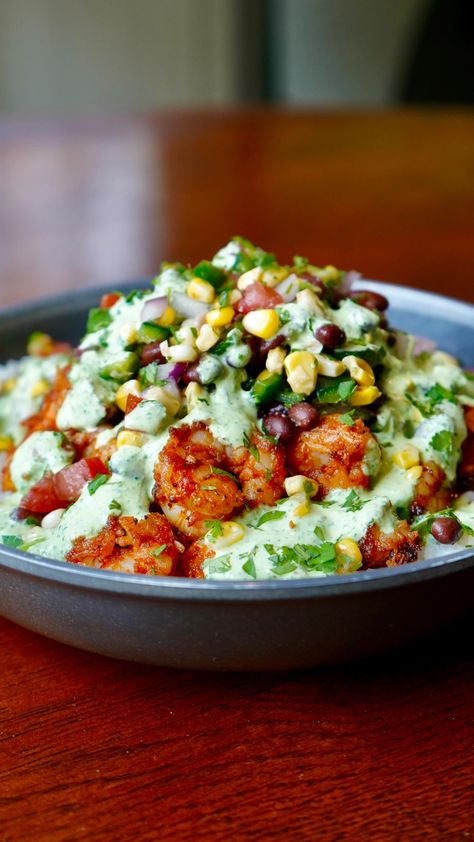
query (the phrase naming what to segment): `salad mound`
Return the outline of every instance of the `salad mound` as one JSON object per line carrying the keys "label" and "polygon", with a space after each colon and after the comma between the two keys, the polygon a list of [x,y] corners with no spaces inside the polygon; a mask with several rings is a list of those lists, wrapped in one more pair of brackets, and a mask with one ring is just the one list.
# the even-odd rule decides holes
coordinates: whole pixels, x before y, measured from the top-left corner
{"label": "salad mound", "polygon": [[165,262],[150,289],[108,293],[89,314],[85,336],[76,350],[41,333],[31,335],[25,358],[0,367],[0,463],[3,490],[0,501],[0,542],[35,554],[95,568],[152,575],[254,580],[259,579],[315,577],[409,563],[460,547],[474,546],[474,379],[452,356],[439,350],[421,350],[415,338],[388,326],[386,297],[361,288],[358,274],[314,265],[298,255],[289,267],[243,238],[235,237],[212,258],[192,267]]}

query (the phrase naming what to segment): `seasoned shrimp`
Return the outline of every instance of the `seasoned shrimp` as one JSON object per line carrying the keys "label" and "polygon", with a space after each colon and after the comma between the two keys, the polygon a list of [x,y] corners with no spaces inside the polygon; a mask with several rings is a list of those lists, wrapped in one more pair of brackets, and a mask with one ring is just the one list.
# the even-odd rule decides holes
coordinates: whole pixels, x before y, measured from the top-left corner
{"label": "seasoned shrimp", "polygon": [[66,434],[76,450],[77,458],[99,458],[105,463],[109,461],[117,448],[115,437],[109,438],[107,442],[99,447],[97,444],[97,439],[100,433],[104,431],[108,427],[101,427],[96,430],[84,432],[80,431],[67,430]]}
{"label": "seasoned shrimp", "polygon": [[180,550],[184,549],[176,540],[171,527],[163,515],[156,513],[150,513],[141,520],[128,516],[110,517],[106,525],[96,537],[77,539],[66,557],[68,561],[92,567],[122,572],[168,576],[175,572]]}
{"label": "seasoned shrimp", "polygon": [[181,570],[184,576],[188,578],[204,578],[202,566],[206,559],[214,556],[214,552],[203,543],[196,541],[184,552],[181,561]]}
{"label": "seasoned shrimp", "polygon": [[324,416],[315,428],[297,434],[288,447],[288,463],[293,472],[307,476],[317,481],[324,494],[335,488],[369,487],[368,461],[379,457],[380,451],[378,444],[368,428],[358,419],[351,427],[340,422],[338,414]]}
{"label": "seasoned shrimp", "polygon": [[442,468],[435,462],[429,461],[424,464],[422,473],[416,484],[413,501],[410,507],[410,516],[415,517],[426,512],[437,512],[449,506],[453,498],[453,492],[444,486],[446,476]]}
{"label": "seasoned shrimp", "polygon": [[155,487],[155,498],[172,524],[185,534],[194,537],[201,537],[207,530],[205,521],[215,519],[224,519],[243,506],[244,499],[237,480],[225,473],[227,466],[226,448],[216,440],[202,421],[189,426],[184,426],[172,429],[167,443],[159,455],[154,469]]}
{"label": "seasoned shrimp", "polygon": [[469,489],[474,489],[474,407],[470,407],[465,410],[465,421],[468,433],[465,441],[463,445],[461,462],[459,468],[459,476],[463,485]]}
{"label": "seasoned shrimp", "polygon": [[378,525],[374,523],[369,528],[365,536],[359,543],[363,558],[363,568],[369,568],[390,567],[397,566],[416,561],[421,547],[421,541],[416,531],[411,531],[406,521],[401,521],[393,532],[388,534],[382,533]]}
{"label": "seasoned shrimp", "polygon": [[27,436],[32,432],[49,430],[53,431],[57,430],[56,421],[57,414],[63,402],[67,392],[71,387],[68,377],[70,366],[67,366],[58,370],[54,381],[50,389],[45,396],[38,412],[23,421],[22,424],[25,428]]}
{"label": "seasoned shrimp", "polygon": [[229,456],[229,467],[238,477],[246,503],[251,507],[259,505],[273,505],[284,493],[283,486],[286,474],[283,449],[280,445],[273,442],[256,431],[252,436],[248,448],[244,446],[233,449]]}

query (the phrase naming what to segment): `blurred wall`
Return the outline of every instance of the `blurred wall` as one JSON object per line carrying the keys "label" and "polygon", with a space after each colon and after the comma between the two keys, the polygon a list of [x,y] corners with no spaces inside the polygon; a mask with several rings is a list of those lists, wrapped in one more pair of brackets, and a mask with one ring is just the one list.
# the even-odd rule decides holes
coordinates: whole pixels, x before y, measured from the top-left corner
{"label": "blurred wall", "polygon": [[116,109],[157,107],[166,105],[215,104],[233,102],[239,95],[239,55],[235,36],[238,0],[0,0],[0,110],[13,112],[26,110],[73,112],[107,108]]}
{"label": "blurred wall", "polygon": [[270,66],[270,94],[272,99],[301,103],[329,104],[346,103],[379,105],[395,101],[420,24],[431,0],[271,0],[272,30],[269,46]]}

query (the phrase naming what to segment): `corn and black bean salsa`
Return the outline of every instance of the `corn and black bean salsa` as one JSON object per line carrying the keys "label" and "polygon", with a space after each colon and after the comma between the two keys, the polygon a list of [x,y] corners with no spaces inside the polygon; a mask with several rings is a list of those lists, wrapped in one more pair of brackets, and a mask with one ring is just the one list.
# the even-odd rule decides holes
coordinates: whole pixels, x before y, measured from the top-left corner
{"label": "corn and black bean salsa", "polygon": [[192,267],[165,263],[150,289],[107,294],[89,314],[85,336],[76,350],[39,332],[30,337],[27,356],[0,368],[0,461],[3,491],[0,503],[0,543],[39,555],[96,568],[149,575],[252,580],[311,577],[403,564],[474,544],[474,380],[453,357],[437,349],[421,350],[413,337],[388,326],[385,296],[353,286],[356,273],[316,266],[297,256],[291,266],[279,265],[273,255],[236,236],[210,260]]}

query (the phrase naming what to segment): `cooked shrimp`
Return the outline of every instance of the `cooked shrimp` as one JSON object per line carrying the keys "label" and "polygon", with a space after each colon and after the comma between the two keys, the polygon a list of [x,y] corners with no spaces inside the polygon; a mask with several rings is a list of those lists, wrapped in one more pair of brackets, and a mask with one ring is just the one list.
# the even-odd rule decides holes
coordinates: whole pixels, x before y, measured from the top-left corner
{"label": "cooked shrimp", "polygon": [[23,421],[22,424],[25,427],[27,435],[35,431],[57,430],[56,421],[57,414],[64,400],[66,393],[71,387],[68,377],[70,366],[66,366],[58,370],[54,381],[50,389],[45,396],[38,412]]}
{"label": "cooked shrimp", "polygon": [[374,523],[369,527],[365,536],[359,543],[363,558],[363,564],[364,568],[392,567],[416,561],[421,547],[421,541],[416,531],[411,531],[406,521],[401,521],[393,532],[388,534],[382,533],[378,525]]}
{"label": "cooked shrimp", "polygon": [[77,458],[99,458],[105,463],[109,461],[117,449],[115,437],[109,438],[107,442],[99,447],[97,444],[97,439],[100,433],[107,429],[105,426],[92,431],[85,432],[79,431],[67,430],[66,434],[76,450]]}
{"label": "cooked shrimp", "polygon": [[172,429],[168,441],[159,455],[154,469],[155,487],[155,500],[159,503],[170,522],[186,535],[193,537],[201,537],[207,530],[205,521],[215,519],[224,519],[243,506],[244,499],[237,480],[223,473],[227,468],[226,448],[216,440],[202,421],[189,426],[184,426]]}
{"label": "cooked shrimp", "polygon": [[110,517],[107,524],[98,535],[91,538],[80,538],[75,541],[73,547],[66,556],[66,560],[91,567],[123,572],[166,576],[174,574],[182,545],[177,543],[170,525],[162,514],[151,513],[139,520],[131,516]]}
{"label": "cooked shrimp", "polygon": [[410,513],[413,518],[425,512],[437,512],[449,506],[453,498],[453,492],[444,486],[446,476],[442,468],[435,462],[429,461],[424,464],[422,473],[416,484],[413,501],[410,507]]}
{"label": "cooked shrimp", "polygon": [[307,476],[317,481],[324,494],[335,488],[369,487],[369,474],[367,468],[367,458],[371,449],[372,453],[380,449],[371,432],[359,418],[351,427],[340,422],[338,414],[324,416],[315,428],[297,434],[288,447],[288,463],[293,472]]}
{"label": "cooked shrimp", "polygon": [[459,468],[459,476],[463,485],[469,489],[474,489],[474,407],[470,407],[465,410],[465,420],[468,433],[467,437],[463,445],[461,462]]}
{"label": "cooked shrimp", "polygon": [[229,456],[229,467],[238,477],[246,503],[251,507],[259,505],[273,505],[284,493],[283,486],[286,475],[283,450],[280,444],[276,444],[256,431],[252,436],[248,447],[244,446],[233,449]]}
{"label": "cooked shrimp", "polygon": [[192,578],[204,578],[202,567],[205,560],[213,556],[214,552],[204,544],[196,540],[184,553],[181,562],[181,570],[185,577]]}

